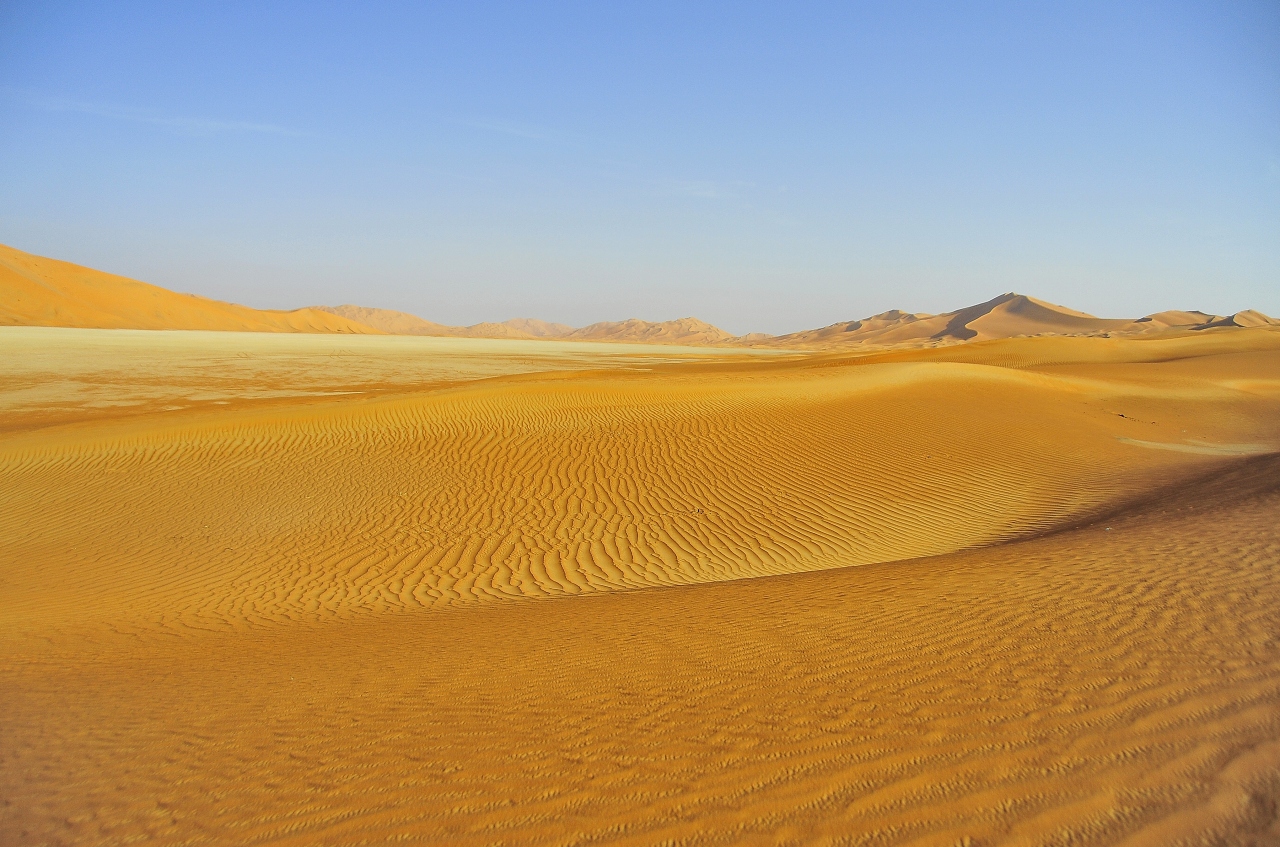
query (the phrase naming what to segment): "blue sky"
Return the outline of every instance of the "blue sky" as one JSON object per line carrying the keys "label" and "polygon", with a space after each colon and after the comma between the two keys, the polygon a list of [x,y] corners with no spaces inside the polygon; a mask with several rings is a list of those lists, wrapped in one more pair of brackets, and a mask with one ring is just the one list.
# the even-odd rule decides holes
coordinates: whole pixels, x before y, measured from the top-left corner
{"label": "blue sky", "polygon": [[530,316],[576,324],[635,316],[656,320],[694,314],[732,331],[790,331],[896,308],[945,312],[1011,289],[1105,316],[1133,316],[1167,308],[1280,311],[1280,4],[1269,2],[1131,3],[557,3],[553,4],[79,3],[10,1],[0,5],[0,242],[208,296],[272,308],[343,302],[402,309],[449,324]]}

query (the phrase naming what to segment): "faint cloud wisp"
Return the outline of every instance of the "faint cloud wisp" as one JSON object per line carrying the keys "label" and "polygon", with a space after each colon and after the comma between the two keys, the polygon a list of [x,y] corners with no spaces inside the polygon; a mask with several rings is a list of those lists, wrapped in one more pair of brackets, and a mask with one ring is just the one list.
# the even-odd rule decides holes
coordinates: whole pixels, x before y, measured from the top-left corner
{"label": "faint cloud wisp", "polygon": [[531,140],[549,140],[552,134],[547,130],[529,125],[499,120],[463,118],[448,118],[448,122],[458,125],[484,130]]}
{"label": "faint cloud wisp", "polygon": [[243,121],[232,121],[208,118],[163,116],[147,110],[99,103],[92,103],[63,98],[52,98],[17,93],[12,98],[31,108],[47,112],[72,113],[155,126],[193,135],[205,135],[221,133],[253,133],[295,136],[304,135],[299,131],[273,124]]}

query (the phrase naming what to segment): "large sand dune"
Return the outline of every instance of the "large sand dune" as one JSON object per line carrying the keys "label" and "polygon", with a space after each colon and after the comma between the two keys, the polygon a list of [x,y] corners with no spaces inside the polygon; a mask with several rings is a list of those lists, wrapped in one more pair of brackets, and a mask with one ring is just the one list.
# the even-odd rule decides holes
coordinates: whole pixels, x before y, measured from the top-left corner
{"label": "large sand dune", "polygon": [[1221,317],[1197,311],[1168,310],[1137,319],[1103,319],[1015,293],[1005,293],[986,302],[936,316],[894,310],[864,319],[778,336],[758,333],[736,336],[694,317],[655,322],[637,319],[598,322],[581,328],[530,318],[456,326],[439,324],[402,311],[353,305],[319,306],[287,311],[260,310],[171,291],[134,280],[0,246],[0,326],[24,326],[135,329],[378,334],[485,339],[561,340],[696,346],[749,346],[776,349],[879,349],[944,346],[961,342],[1033,336],[1133,336],[1227,328],[1276,327],[1280,322],[1252,309]]}
{"label": "large sand dune", "polygon": [[1252,309],[1221,317],[1197,311],[1164,311],[1136,319],[1104,319],[1015,293],[1007,293],[982,303],[940,315],[891,311],[860,320],[839,322],[822,328],[773,337],[759,332],[738,337],[696,318],[654,322],[637,319],[597,323],[579,329],[530,319],[515,319],[500,323],[482,323],[467,327],[442,326],[402,312],[354,306],[317,307],[391,333],[448,337],[498,338],[541,338],[692,345],[734,346],[739,345],[789,349],[875,349],[944,346],[961,342],[1050,335],[1103,337],[1166,334],[1170,330],[1195,331],[1231,327],[1280,326],[1280,322]]}
{"label": "large sand dune", "polygon": [[895,310],[858,321],[842,322],[825,327],[767,339],[761,343],[784,347],[917,346],[1043,335],[1078,336],[1147,335],[1173,329],[1196,331],[1225,327],[1280,326],[1280,322],[1253,310],[1239,312],[1230,316],[1210,315],[1202,312],[1166,311],[1136,319],[1104,319],[1015,293],[1006,293],[983,303],[939,315],[908,313]]}
{"label": "large sand dune", "polygon": [[164,288],[53,259],[35,256],[0,244],[0,326],[36,326],[170,330],[205,330],[275,332],[378,333],[374,328],[325,312],[307,308],[290,311],[259,310],[168,290]]}
{"label": "large sand dune", "polygon": [[352,844],[410,840],[467,844],[703,843],[1060,844],[1276,843],[1280,772],[1280,330],[1228,326],[1139,337],[1021,337],[864,355],[468,339],[105,332],[22,328],[0,329],[0,782],[0,844]]}
{"label": "large sand dune", "polygon": [[1196,331],[1229,327],[1280,326],[1280,322],[1252,309],[1227,316],[1213,315],[1202,312],[1170,310],[1135,319],[1104,319],[1015,293],[1006,293],[982,303],[939,315],[890,311],[860,320],[844,321],[817,329],[776,336],[759,333],[736,336],[695,318],[653,322],[634,318],[623,321],[601,322],[578,329],[528,318],[458,327],[436,324],[402,312],[354,306],[318,307],[391,333],[451,337],[498,338],[539,338],[721,346],[741,345],[793,349],[879,349],[908,346],[919,347],[943,346],[963,342],[1046,335],[1106,337],[1163,334],[1170,330]]}

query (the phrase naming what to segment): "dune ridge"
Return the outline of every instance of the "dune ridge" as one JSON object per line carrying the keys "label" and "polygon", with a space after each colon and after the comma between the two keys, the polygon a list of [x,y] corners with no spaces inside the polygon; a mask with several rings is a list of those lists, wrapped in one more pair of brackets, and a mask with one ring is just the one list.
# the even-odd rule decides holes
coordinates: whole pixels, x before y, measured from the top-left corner
{"label": "dune ridge", "polygon": [[372,333],[380,332],[365,325],[318,310],[305,308],[289,311],[260,310],[167,290],[161,287],[48,258],[34,256],[0,244],[0,326],[37,326],[171,330],[201,330],[275,332]]}
{"label": "dune ridge", "polygon": [[734,336],[697,318],[687,317],[681,319],[657,322],[650,322],[634,318],[616,322],[600,322],[575,330],[563,337],[572,339],[691,344],[728,344],[739,340]]}
{"label": "dune ridge", "polygon": [[[359,609],[411,608],[487,599],[540,597],[723,580],[924,556],[1005,540],[1068,522],[1216,457],[1212,452],[1149,449],[1138,442],[1280,444],[1266,398],[1280,392],[1271,345],[1250,384],[1178,375],[1174,386],[1127,384],[1127,372],[1077,374],[959,362],[819,363],[669,365],[659,373],[499,378],[415,396],[313,400],[313,404],[159,419],[144,416],[69,437],[43,430],[12,438],[0,452],[10,506],[0,521],[12,560],[45,562],[35,583],[18,576],[4,602],[5,621],[72,619],[146,613],[175,625],[226,626],[240,620],[314,619]],[[1167,364],[1144,365],[1180,374],[1190,342],[1173,340]],[[128,517],[139,509],[169,528],[158,536]],[[1234,413],[1232,426],[1185,423]],[[1213,354],[1216,337],[1193,338]],[[85,549],[96,550],[90,570],[82,559]],[[1280,343],[1280,333],[1253,331]]]}
{"label": "dune ridge", "polygon": [[842,322],[822,328],[769,338],[765,343],[778,346],[813,347],[828,348],[853,345],[876,347],[903,345],[915,346],[1043,335],[1141,335],[1176,329],[1193,330],[1234,327],[1280,326],[1280,322],[1254,310],[1242,311],[1230,316],[1209,315],[1201,312],[1165,311],[1137,319],[1102,319],[1010,291],[983,303],[940,315],[907,313],[895,310],[858,321]]}
{"label": "dune ridge", "polygon": [[485,322],[464,327],[437,324],[403,312],[350,305],[336,307],[322,306],[312,307],[368,324],[388,333],[447,337],[549,339],[692,345],[706,344],[713,345],[731,344],[741,340],[718,328],[692,317],[660,322],[652,322],[634,318],[622,321],[600,322],[580,328],[528,318],[517,318],[499,323]]}
{"label": "dune ridge", "polygon": [[529,603],[467,604],[422,615],[375,616],[334,625],[298,623],[232,632],[185,631],[180,638],[130,626],[82,642],[47,633],[24,661],[0,661],[6,751],[0,793],[22,801],[0,812],[0,834],[87,844],[139,839],[176,844],[196,839],[253,844],[347,843],[411,839],[470,844],[658,843],[1113,844],[1225,843],[1265,845],[1279,833],[1270,799],[1280,788],[1280,584],[1274,564],[1280,556],[1280,467],[1275,454],[1210,466],[1177,486],[1156,489],[1105,521],[1011,544],[896,563]]}
{"label": "dune ridge", "polygon": [[462,337],[516,338],[546,338],[725,346],[730,345],[763,346],[805,350],[814,349],[921,347],[1029,336],[1134,336],[1164,333],[1173,330],[1196,331],[1211,329],[1280,326],[1280,322],[1252,309],[1226,316],[1171,310],[1135,319],[1103,319],[1020,294],[1006,293],[983,303],[938,315],[893,310],[860,320],[839,322],[822,328],[777,336],[759,333],[736,336],[693,317],[655,323],[638,319],[597,323],[580,329],[521,318],[500,324],[484,323],[466,327],[440,326],[404,313],[350,306],[318,307],[357,320],[362,320],[387,332]]}
{"label": "dune ridge", "polygon": [[469,326],[444,325],[428,321],[408,313],[392,310],[349,305],[333,306],[315,306],[310,308],[327,312],[356,321],[390,334],[469,338],[512,338],[525,340],[539,338],[564,338],[574,331],[570,326],[526,318],[514,319],[499,323],[485,322]]}
{"label": "dune ridge", "polygon": [[872,317],[779,336],[757,333],[736,336],[694,317],[655,322],[638,319],[598,322],[581,328],[529,318],[460,326],[442,325],[405,312],[356,305],[316,306],[289,311],[258,310],[184,294],[59,261],[37,257],[0,244],[0,325],[196,330],[377,333],[459,338],[572,340],[718,346],[760,346],[801,350],[937,346],[964,342],[1037,335],[1140,335],[1175,331],[1280,326],[1280,321],[1250,309],[1227,316],[1172,310],[1133,319],[1102,319],[1020,294],[1006,293],[980,304],[939,315],[892,310]]}

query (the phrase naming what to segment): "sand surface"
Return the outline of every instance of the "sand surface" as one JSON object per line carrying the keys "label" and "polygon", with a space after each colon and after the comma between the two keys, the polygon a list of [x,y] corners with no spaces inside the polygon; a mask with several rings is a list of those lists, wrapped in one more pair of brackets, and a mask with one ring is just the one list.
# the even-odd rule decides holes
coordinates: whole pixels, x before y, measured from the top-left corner
{"label": "sand surface", "polygon": [[896,311],[781,336],[752,333],[738,337],[694,317],[653,322],[636,318],[600,322],[579,328],[532,318],[514,318],[501,323],[485,322],[465,327],[442,325],[405,312],[358,305],[318,306],[285,311],[261,310],[173,291],[147,283],[0,245],[0,327],[63,327],[109,329],[396,335],[511,340],[537,339],[694,346],[754,346],[777,349],[842,349],[846,352],[949,345],[967,341],[1050,335],[1062,336],[1163,335],[1171,330],[1198,331],[1220,328],[1280,327],[1280,321],[1250,309],[1227,317],[1174,309],[1137,319],[1103,319],[1012,292],[940,316]]}
{"label": "sand surface", "polygon": [[50,258],[34,255],[0,244],[0,326],[32,326],[134,329],[379,334],[379,330],[328,312],[307,308],[286,311],[257,309],[173,291],[147,283]]}
{"label": "sand surface", "polygon": [[865,356],[453,339],[3,329],[0,339],[0,843],[9,844],[1071,844],[1280,844],[1280,331],[1232,328],[1145,339],[1027,337]]}
{"label": "sand surface", "polygon": [[695,348],[659,345],[600,344],[389,336],[332,336],[284,333],[66,329],[43,327],[0,327],[0,433],[60,423],[83,423],[144,413],[254,406],[264,400],[420,391],[491,377],[564,370],[605,369],[647,370],[658,364],[681,361],[731,361],[746,358],[778,358],[783,351]]}

